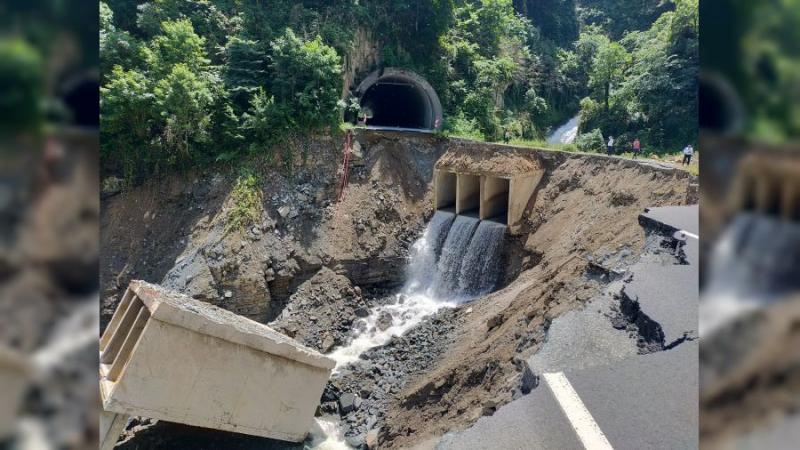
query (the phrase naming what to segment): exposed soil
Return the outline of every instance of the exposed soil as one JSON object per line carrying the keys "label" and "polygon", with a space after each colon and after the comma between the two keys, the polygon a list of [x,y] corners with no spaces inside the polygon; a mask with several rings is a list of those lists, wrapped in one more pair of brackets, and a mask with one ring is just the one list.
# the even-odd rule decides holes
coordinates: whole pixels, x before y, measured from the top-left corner
{"label": "exposed soil", "polygon": [[225,222],[232,208],[230,196],[236,170],[193,174],[155,181],[104,200],[102,218],[102,278],[106,319],[128,281],[134,277],[156,282],[266,323],[307,345],[326,352],[348,340],[355,320],[377,304],[396,300],[392,293],[404,281],[407,250],[433,212],[431,185],[433,166],[442,155],[456,163],[461,157],[499,174],[532,167],[545,173],[530,201],[518,234],[507,239],[505,280],[502,289],[457,308],[442,310],[405,334],[365,353],[360,361],[334,375],[323,396],[320,413],[339,414],[352,444],[363,445],[376,430],[380,448],[404,448],[465,427],[530,389],[531,379],[522,360],[537,350],[553,317],[584,305],[644,247],[646,239],[637,217],[648,206],[686,204],[693,177],[684,171],[651,166],[616,158],[514,148],[411,133],[359,131],[345,200],[335,204],[337,171],[342,149],[331,139],[313,138],[301,144],[307,147],[308,161],[296,163],[293,178],[263,165],[256,165],[264,180],[262,221],[246,229],[225,233]]}

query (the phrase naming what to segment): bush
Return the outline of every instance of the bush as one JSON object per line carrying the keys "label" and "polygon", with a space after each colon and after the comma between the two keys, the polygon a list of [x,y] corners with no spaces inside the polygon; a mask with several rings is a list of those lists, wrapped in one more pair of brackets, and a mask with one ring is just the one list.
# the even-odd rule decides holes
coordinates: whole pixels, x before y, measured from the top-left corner
{"label": "bush", "polygon": [[602,152],[605,144],[602,133],[599,129],[595,129],[590,132],[581,134],[576,138],[574,143],[578,150],[586,152]]}
{"label": "bush", "polygon": [[260,176],[252,170],[247,168],[243,168],[238,175],[231,193],[231,198],[233,202],[233,206],[228,215],[226,223],[226,232],[237,230],[241,230],[258,222],[263,211],[262,181]]}
{"label": "bush", "polygon": [[20,132],[36,130],[41,123],[43,114],[41,102],[42,96],[43,74],[43,64],[41,56],[36,49],[21,39],[13,38],[9,39],[0,39],[0,131],[5,132],[13,131]]}
{"label": "bush", "polygon": [[154,106],[154,99],[149,82],[144,74],[135,70],[126,71],[117,65],[108,76],[106,84],[101,87],[101,155],[106,167],[114,171],[121,171],[129,183],[140,175],[156,171],[158,164],[158,156],[150,153],[150,137]]}
{"label": "bush", "polygon": [[292,30],[287,28],[282,36],[271,43],[270,71],[273,77],[271,89],[275,102],[286,106],[293,114],[291,122],[298,127],[313,128],[336,123],[339,117],[341,88],[341,60],[335,49],[324,44],[319,36],[314,41],[304,41],[296,36]]}
{"label": "bush", "polygon": [[480,131],[476,119],[467,119],[462,112],[461,114],[445,120],[443,129],[446,134],[450,135],[478,140],[483,140],[484,136]]}

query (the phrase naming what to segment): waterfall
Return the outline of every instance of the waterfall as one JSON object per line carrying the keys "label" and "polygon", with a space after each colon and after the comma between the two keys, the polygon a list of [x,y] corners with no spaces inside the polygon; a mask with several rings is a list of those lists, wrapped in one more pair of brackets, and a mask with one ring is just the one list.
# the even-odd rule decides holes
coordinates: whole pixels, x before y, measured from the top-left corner
{"label": "waterfall", "polygon": [[462,295],[471,296],[479,296],[491,292],[497,285],[502,274],[502,249],[506,228],[503,224],[491,221],[481,221],[472,238],[461,266],[459,278],[459,291]]}
{"label": "waterfall", "polygon": [[719,327],[741,315],[774,301],[785,295],[800,290],[800,279],[795,270],[800,264],[800,225],[775,217],[743,213],[734,218],[713,249],[710,264],[709,282],[699,307],[699,325],[701,337],[710,334]]}
{"label": "waterfall", "polygon": [[476,217],[458,216],[453,223],[442,248],[438,263],[435,277],[431,287],[437,296],[446,298],[458,295],[459,279],[461,268],[468,250],[470,241],[480,221]]}
{"label": "waterfall", "polygon": [[[397,294],[394,302],[374,308],[367,317],[354,324],[355,333],[351,342],[345,346],[337,348],[329,354],[337,363],[337,369],[356,361],[363,352],[371,348],[385,344],[393,337],[402,334],[442,308],[453,307],[468,300],[492,291],[497,285],[502,269],[501,258],[506,226],[493,221],[481,221],[474,217],[460,216],[444,211],[436,211],[420,238],[413,244],[407,269],[408,279],[401,292]],[[387,323],[387,316],[392,320]]]}
{"label": "waterfall", "polygon": [[580,122],[578,114],[556,129],[551,135],[547,137],[547,143],[552,144],[568,144],[573,142],[576,138]]}
{"label": "waterfall", "polygon": [[417,240],[412,247],[411,256],[407,271],[408,277],[404,291],[409,292],[418,292],[429,287],[437,270],[437,263],[449,231],[456,217],[454,213],[443,211],[436,211],[434,215],[429,222],[421,238]]}

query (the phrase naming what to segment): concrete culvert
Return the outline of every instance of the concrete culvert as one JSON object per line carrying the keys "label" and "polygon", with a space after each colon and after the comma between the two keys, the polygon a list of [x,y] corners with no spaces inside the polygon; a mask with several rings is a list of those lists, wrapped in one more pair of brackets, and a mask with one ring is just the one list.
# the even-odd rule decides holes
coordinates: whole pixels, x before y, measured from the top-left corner
{"label": "concrete culvert", "polygon": [[483,178],[483,186],[481,192],[481,196],[480,219],[492,219],[504,223],[508,223],[508,208],[509,200],[510,180],[504,178],[490,177],[488,176]]}
{"label": "concrete culvert", "polygon": [[446,209],[455,207],[456,202],[457,176],[454,172],[440,171],[436,171],[435,186],[436,209]]}
{"label": "concrete culvert", "polygon": [[406,70],[391,68],[388,68],[370,73],[359,85],[356,92],[360,99],[361,107],[370,111],[371,115],[366,124],[367,126],[412,129],[434,130],[440,128],[442,120],[442,108],[437,94],[427,81],[419,75]]}

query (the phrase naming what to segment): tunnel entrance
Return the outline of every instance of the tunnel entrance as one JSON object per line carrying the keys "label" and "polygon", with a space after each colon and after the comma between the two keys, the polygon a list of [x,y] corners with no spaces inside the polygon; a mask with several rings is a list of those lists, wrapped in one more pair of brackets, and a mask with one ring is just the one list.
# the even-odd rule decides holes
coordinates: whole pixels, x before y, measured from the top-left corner
{"label": "tunnel entrance", "polygon": [[362,111],[368,111],[366,122],[366,127],[432,130],[440,128],[442,120],[442,109],[437,95],[428,82],[415,73],[401,69],[388,68],[371,73],[359,85],[355,93],[359,96]]}

